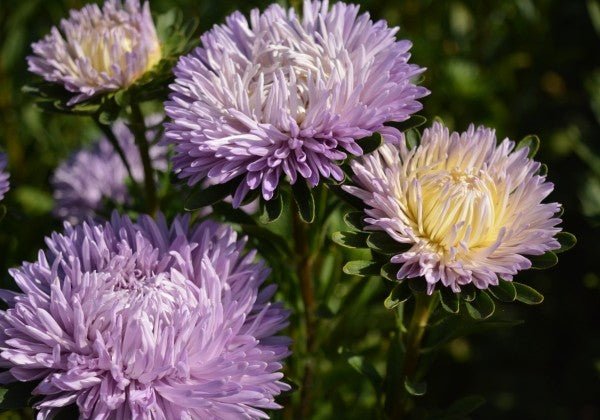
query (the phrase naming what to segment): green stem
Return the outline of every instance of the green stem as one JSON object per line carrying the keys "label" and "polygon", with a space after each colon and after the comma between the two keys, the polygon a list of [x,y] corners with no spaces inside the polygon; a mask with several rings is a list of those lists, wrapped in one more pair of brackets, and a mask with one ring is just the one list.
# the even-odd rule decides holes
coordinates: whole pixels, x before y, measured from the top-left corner
{"label": "green stem", "polygon": [[311,254],[309,246],[308,225],[300,219],[295,201],[292,210],[292,215],[293,232],[297,262],[296,270],[300,286],[304,310],[304,319],[306,330],[306,338],[305,345],[307,358],[303,374],[300,399],[300,409],[299,418],[309,418],[311,412],[314,365],[311,357],[316,349],[316,343],[315,339],[316,331],[316,304],[313,281],[313,274],[314,258]]}
{"label": "green stem", "polygon": [[149,152],[149,145],[146,136],[146,128],[143,115],[137,102],[132,101],[131,106],[131,118],[130,122],[132,131],[134,135],[135,142],[139,150],[144,172],[144,186],[146,198],[147,213],[154,216],[158,210],[159,206],[154,177],[154,172]]}
{"label": "green stem", "polygon": [[132,174],[131,168],[126,156],[118,140],[109,126],[102,124],[96,116],[94,116],[93,119],[96,124],[105,136],[119,156],[127,171],[129,177],[135,184],[135,180]]}

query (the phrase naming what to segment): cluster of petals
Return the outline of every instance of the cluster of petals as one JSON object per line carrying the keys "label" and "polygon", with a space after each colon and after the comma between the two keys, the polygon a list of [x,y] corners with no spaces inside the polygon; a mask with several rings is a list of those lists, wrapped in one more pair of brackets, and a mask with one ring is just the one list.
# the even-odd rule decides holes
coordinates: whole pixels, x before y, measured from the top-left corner
{"label": "cluster of petals", "polygon": [[174,168],[191,186],[207,178],[214,184],[239,179],[233,198],[233,205],[237,207],[251,190],[259,190],[267,201],[273,197],[282,178],[286,177],[292,185],[299,180],[315,187],[322,178],[344,179],[338,163],[349,155],[361,155],[360,139],[382,129],[390,136],[399,136],[399,131],[383,126],[388,121],[404,121],[423,106],[417,101],[428,94],[427,89],[415,85],[414,79],[425,69],[409,63],[411,42],[395,38],[398,28],[390,28],[385,21],[373,22],[367,13],[359,14],[359,6],[337,3],[330,8],[327,2],[304,0],[302,18],[291,8],[288,12],[275,3],[262,12],[253,9],[248,20],[238,11],[227,17],[225,25],[218,25],[202,36],[202,46],[180,59],[174,70],[176,78],[169,101],[164,106],[172,121],[167,127],[166,138],[175,145]]}
{"label": "cluster of petals", "polygon": [[[128,186],[129,173],[121,158],[107,138],[103,137],[90,147],[84,148],[76,152],[67,160],[60,164],[53,175],[51,181],[55,203],[54,213],[57,217],[74,223],[93,218],[97,218],[104,212],[107,217],[109,204],[113,207],[121,207],[131,204],[131,197]],[[120,146],[129,165],[131,172],[132,181],[139,183],[143,180],[143,164],[132,132],[121,120],[113,124],[113,133]],[[154,143],[150,148],[150,155],[154,170],[167,171],[167,148],[152,140],[159,133],[151,127],[163,120],[159,114],[147,118],[148,125],[152,128],[147,131],[147,137]]]}
{"label": "cluster of petals", "polygon": [[107,0],[101,8],[95,4],[87,5],[80,10],[71,10],[69,18],[61,20],[60,29],[54,26],[48,35],[32,45],[33,54],[27,58],[30,71],[41,76],[47,81],[62,84],[68,91],[76,93],[68,104],[72,105],[90,98],[98,93],[115,91],[129,86],[161,60],[161,47],[147,2],[141,7],[139,0]]}
{"label": "cluster of petals", "polygon": [[289,354],[290,339],[276,335],[287,323],[288,312],[278,303],[270,303],[275,285],[261,286],[269,272],[263,263],[256,261],[256,252],[244,252],[245,242],[230,228],[208,221],[190,228],[188,217],[176,218],[170,226],[160,214],[157,222],[145,215],[136,223],[115,213],[111,221],[104,224],[65,225],[65,233],[54,233],[46,240],[48,249],[39,253],[37,261],[9,270],[21,292],[2,290],[0,294],[9,307],[0,313],[0,363],[9,370],[0,377],[2,383],[14,380],[40,382],[32,393],[42,398],[36,403],[40,418],[51,418],[60,408],[75,403],[82,418],[161,419],[256,418],[267,416],[263,410],[279,408],[273,398],[290,387],[281,381],[281,361]]}
{"label": "cluster of petals", "polygon": [[529,158],[527,147],[518,148],[508,138],[497,144],[494,130],[471,125],[465,133],[451,132],[437,121],[431,128],[424,130],[420,144],[410,150],[405,141],[395,145],[383,145],[374,153],[352,163],[355,186],[344,186],[344,190],[364,200],[368,229],[385,231],[393,240],[406,245],[406,250],[392,257],[390,262],[400,264],[397,279],[424,277],[431,294],[438,283],[459,292],[462,285],[473,284],[481,290],[498,283],[499,277],[510,281],[517,272],[532,267],[527,255],[540,255],[561,246],[554,236],[561,230],[557,226],[561,221],[556,215],[560,208],[558,203],[542,203],[554,188],[540,172],[541,164]]}
{"label": "cluster of petals", "polygon": [[10,188],[9,178],[9,174],[6,170],[8,163],[8,159],[6,153],[0,153],[0,201],[4,199],[5,194],[7,193]]}

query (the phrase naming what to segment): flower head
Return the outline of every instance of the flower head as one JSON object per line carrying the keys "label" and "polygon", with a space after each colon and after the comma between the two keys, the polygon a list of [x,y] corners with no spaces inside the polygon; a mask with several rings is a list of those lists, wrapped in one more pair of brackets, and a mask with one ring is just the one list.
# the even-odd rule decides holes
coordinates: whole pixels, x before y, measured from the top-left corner
{"label": "flower head", "polygon": [[279,408],[273,398],[290,387],[281,382],[281,360],[288,355],[289,339],[275,335],[286,325],[288,313],[279,303],[270,303],[276,286],[260,287],[269,273],[262,262],[255,262],[255,252],[244,253],[244,242],[229,228],[209,221],[189,228],[187,217],[177,218],[169,227],[161,216],[157,222],[145,215],[136,223],[114,213],[111,221],[104,224],[65,225],[65,233],[53,233],[46,241],[48,249],[39,253],[38,260],[9,271],[23,293],[2,290],[1,295],[10,308],[0,312],[0,357],[10,370],[2,378],[5,383],[9,376],[20,381],[40,380],[32,394],[44,397],[36,405],[42,419],[50,417],[61,407],[76,403],[83,418],[155,418],[168,419],[265,417],[264,409]]}
{"label": "flower head", "polygon": [[311,186],[317,185],[322,177],[342,180],[343,174],[338,165],[348,154],[361,155],[360,139],[380,130],[398,135],[394,129],[382,127],[385,122],[406,120],[423,106],[416,100],[428,94],[426,89],[415,85],[411,80],[425,69],[409,63],[411,42],[395,40],[396,28],[389,28],[384,21],[373,22],[367,13],[359,14],[359,6],[336,3],[330,9],[327,2],[305,0],[302,19],[291,9],[287,12],[278,5],[272,5],[262,14],[255,8],[248,21],[239,11],[228,17],[225,25],[216,26],[202,37],[202,46],[180,60],[174,71],[176,78],[166,110],[173,122],[167,125],[167,137],[175,146],[174,167],[192,186],[207,177],[221,183],[240,177],[241,181],[234,195],[234,206],[238,206],[249,191],[259,189],[266,200],[272,199],[281,177],[287,176],[292,184],[305,178]]}
{"label": "flower head", "polygon": [[515,149],[515,143],[507,139],[497,144],[494,130],[472,126],[464,133],[452,133],[440,123],[434,123],[432,128],[424,130],[420,145],[410,150],[403,141],[398,145],[384,145],[375,153],[352,164],[356,186],[345,186],[346,190],[363,200],[367,207],[365,220],[370,230],[383,230],[393,239],[408,246],[407,250],[392,257],[390,261],[401,265],[397,274],[398,279],[424,276],[431,294],[438,282],[459,292],[462,285],[473,283],[479,290],[498,283],[498,276],[509,281],[520,270],[531,268],[531,263],[524,255],[540,255],[550,250],[557,249],[561,246],[553,236],[561,230],[556,226],[562,221],[554,216],[561,207],[556,203],[541,203],[554,188],[539,172],[541,164],[528,158],[528,147]]}
{"label": "flower head", "polygon": [[93,3],[77,11],[71,11],[69,18],[61,21],[60,30],[54,26],[46,37],[32,45],[33,55],[28,57],[29,70],[48,81],[63,84],[66,89],[77,94],[68,103],[72,105],[87,99],[99,93],[113,91],[130,86],[161,59],[161,48],[147,2],[141,7],[139,0],[125,0],[124,4],[119,0],[107,0],[101,8]]}
{"label": "flower head", "polygon": [[[107,202],[112,202],[113,205],[125,205],[130,204],[131,199],[126,181],[130,176],[120,157],[106,138],[103,137],[90,148],[82,149],[75,153],[58,167],[51,180],[54,191],[54,197],[56,205],[54,212],[57,217],[76,223],[89,218],[94,218],[106,208]],[[132,133],[124,123],[120,121],[114,124],[113,131],[120,145],[129,164],[133,180],[139,183],[143,178],[143,165]],[[150,149],[151,156],[154,169],[163,171],[167,170],[166,147],[159,145],[153,145]],[[162,120],[159,116],[151,116],[148,120],[149,126]],[[155,130],[148,130],[147,136],[151,138],[156,135]]]}
{"label": "flower head", "polygon": [[4,199],[5,194],[7,193],[10,187],[9,180],[9,174],[5,171],[8,163],[7,155],[3,153],[0,153],[0,201]]}

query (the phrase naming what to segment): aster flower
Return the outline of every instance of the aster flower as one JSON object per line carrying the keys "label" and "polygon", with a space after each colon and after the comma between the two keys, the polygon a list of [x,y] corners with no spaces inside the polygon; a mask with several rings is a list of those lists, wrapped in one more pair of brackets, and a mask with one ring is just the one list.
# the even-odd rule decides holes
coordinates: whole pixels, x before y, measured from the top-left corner
{"label": "aster flower", "polygon": [[8,370],[1,380],[40,381],[32,393],[43,398],[35,404],[41,418],[49,418],[62,407],[76,403],[82,418],[155,418],[159,419],[224,418],[250,418],[267,417],[262,410],[279,408],[273,398],[290,387],[282,382],[281,362],[288,354],[289,339],[275,335],[287,324],[288,312],[278,303],[270,303],[276,286],[260,287],[269,273],[262,262],[255,262],[256,251],[244,252],[245,239],[239,239],[230,228],[211,222],[189,227],[187,217],[177,218],[169,227],[161,215],[156,222],[145,215],[136,223],[114,213],[111,221],[104,224],[65,225],[65,233],[53,233],[47,240],[48,249],[39,253],[38,260],[9,271],[23,293],[7,291],[0,293],[10,308],[0,312],[0,356]]}
{"label": "aster flower", "polygon": [[556,226],[562,221],[555,215],[561,207],[556,203],[542,203],[554,188],[540,172],[541,164],[528,157],[529,147],[515,148],[515,143],[507,139],[497,144],[494,130],[471,125],[465,133],[452,133],[440,123],[434,123],[430,129],[425,129],[419,145],[410,150],[404,141],[397,145],[384,145],[373,154],[352,163],[355,186],[344,186],[345,190],[362,200],[365,206],[367,230],[384,232],[394,241],[406,247],[391,258],[391,263],[397,264],[396,279],[424,277],[430,294],[439,283],[455,292],[460,291],[462,286],[472,284],[481,290],[499,284],[499,278],[510,281],[517,272],[531,267],[531,258],[559,248],[560,244],[555,236],[561,229]]}
{"label": "aster flower", "polygon": [[[131,198],[127,184],[129,174],[121,159],[111,144],[106,138],[102,137],[92,147],[79,150],[57,168],[51,180],[56,205],[54,212],[57,217],[76,223],[83,220],[97,217],[100,212],[108,210],[106,206],[108,202],[119,206],[131,204]],[[113,131],[130,166],[132,178],[136,182],[140,183],[144,175],[142,162],[133,135],[127,126],[123,122],[119,121],[114,124]],[[159,145],[155,145],[150,148],[150,153],[154,169],[161,171],[167,171],[166,147]],[[147,119],[148,125],[152,126],[163,120],[161,116],[155,115]],[[156,134],[155,130],[148,130],[147,138],[153,138]]]}
{"label": "aster flower", "polygon": [[76,94],[69,100],[68,105],[73,105],[90,98],[99,93],[115,91],[130,86],[162,59],[161,47],[147,1],[141,7],[139,0],[126,0],[124,4],[119,0],[107,0],[101,8],[93,3],[77,11],[71,11],[69,18],[61,21],[60,30],[55,26],[43,40],[32,44],[33,54],[27,58],[30,71],[41,76],[47,81],[64,85],[65,89]]}
{"label": "aster flower", "polygon": [[5,153],[0,153],[0,201],[4,199],[5,194],[7,193],[10,187],[9,180],[9,174],[5,171],[8,163],[7,156]]}
{"label": "aster flower", "polygon": [[429,92],[411,81],[425,69],[409,63],[411,42],[394,38],[399,28],[389,28],[384,21],[373,22],[367,13],[359,14],[359,6],[336,3],[329,9],[328,3],[305,0],[302,19],[291,9],[287,12],[275,3],[262,13],[255,9],[248,20],[238,11],[227,17],[225,25],[216,26],[202,37],[202,46],[180,60],[174,70],[176,81],[171,87],[173,91],[165,107],[173,122],[167,125],[166,137],[175,145],[174,169],[192,186],[207,178],[219,184],[235,181],[234,206],[239,206],[250,190],[260,190],[266,201],[275,195],[281,177],[287,176],[292,184],[305,180],[314,188],[323,177],[341,181],[344,176],[338,163],[349,155],[362,155],[361,139],[379,130],[391,137],[400,135],[397,130],[384,126],[385,122],[406,120],[423,106],[417,101]]}

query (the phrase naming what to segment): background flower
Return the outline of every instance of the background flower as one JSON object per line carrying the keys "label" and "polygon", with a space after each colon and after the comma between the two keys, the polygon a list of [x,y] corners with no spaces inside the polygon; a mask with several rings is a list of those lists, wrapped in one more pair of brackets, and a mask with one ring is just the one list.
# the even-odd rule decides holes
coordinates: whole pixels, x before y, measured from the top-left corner
{"label": "background flower", "polygon": [[[74,223],[90,218],[96,217],[99,213],[108,208],[106,203],[110,202],[114,205],[121,205],[132,204],[127,182],[129,175],[121,159],[107,138],[103,137],[91,147],[79,150],[57,168],[51,180],[52,186],[54,190],[55,208],[54,212],[57,217],[68,220]],[[142,162],[133,135],[129,129],[123,122],[119,121],[113,125],[113,131],[129,163],[134,181],[141,182],[144,176]],[[166,172],[167,167],[166,146],[152,145],[150,152],[154,169]],[[163,118],[158,115],[149,117],[147,122],[149,126],[158,124]],[[154,128],[147,131],[148,139],[152,139],[158,134]]]}
{"label": "background flower", "polygon": [[[372,22],[367,13],[359,15],[359,6],[336,3],[330,10],[327,3],[306,0],[301,19],[291,10],[287,12],[279,5],[272,5],[262,14],[256,9],[251,12],[249,22],[239,11],[228,17],[225,25],[216,26],[202,37],[202,46],[180,60],[174,71],[177,77],[165,109],[174,122],[167,125],[167,137],[175,146],[174,167],[192,186],[206,177],[222,184],[239,176],[244,177],[234,194],[234,206],[238,206],[250,190],[260,189],[265,200],[271,199],[282,176],[287,176],[292,184],[302,177],[312,186],[318,185],[321,177],[342,180],[343,174],[337,163],[349,154],[362,155],[359,139],[382,129],[385,122],[406,120],[422,106],[417,100],[429,92],[424,88],[415,86],[413,79],[425,69],[408,63],[411,42],[395,40],[396,28],[388,28],[385,21]],[[391,137],[399,133],[393,129],[384,129]]]}
{"label": "background flower", "polygon": [[41,76],[48,81],[63,84],[66,89],[77,94],[68,102],[69,106],[88,99],[98,93],[117,90],[129,86],[161,60],[161,48],[147,2],[141,8],[139,0],[126,0],[124,4],[119,0],[107,0],[102,8],[94,4],[87,5],[78,11],[71,11],[69,18],[61,21],[60,28],[54,27],[44,39],[33,44],[33,55],[26,57],[30,71]]}
{"label": "background flower", "polygon": [[8,191],[10,187],[9,180],[9,175],[7,171],[6,173],[6,169],[8,162],[7,155],[4,153],[0,153],[0,200],[3,200],[5,195]]}
{"label": "background flower", "polygon": [[472,283],[481,290],[498,283],[498,276],[510,280],[518,271],[531,267],[531,262],[523,255],[540,255],[561,246],[553,236],[561,230],[556,226],[562,221],[554,215],[561,209],[558,203],[541,203],[553,189],[553,184],[546,181],[545,175],[539,175],[541,164],[528,158],[529,149],[525,147],[515,150],[515,143],[507,139],[497,145],[494,131],[483,127],[475,128],[472,124],[465,133],[450,133],[446,127],[436,121],[431,128],[424,130],[420,144],[412,149],[408,149],[405,142],[395,145],[385,145],[373,154],[351,164],[357,186],[345,186],[344,189],[362,199],[367,207],[365,221],[371,230],[383,230],[394,240],[408,245],[409,249],[392,257],[390,262],[402,265],[397,274],[398,279],[424,276],[431,294],[438,282],[459,292],[461,286]]}
{"label": "background flower", "polygon": [[50,417],[61,407],[76,403],[83,418],[133,418],[151,413],[157,418],[255,418],[264,416],[262,409],[279,408],[273,397],[290,387],[281,382],[281,360],[288,355],[289,339],[274,335],[287,325],[287,313],[280,304],[269,302],[275,290],[274,284],[260,289],[269,272],[261,262],[255,262],[256,252],[244,253],[245,239],[240,240],[230,228],[209,221],[190,229],[187,217],[176,219],[169,227],[161,216],[157,223],[145,215],[136,223],[114,213],[111,221],[104,224],[65,225],[65,234],[54,233],[47,240],[48,250],[39,252],[38,260],[9,271],[23,293],[1,292],[10,309],[0,312],[0,355],[10,372],[2,377],[5,383],[10,377],[22,381],[42,380],[32,393],[44,397],[37,405],[42,418]]}

